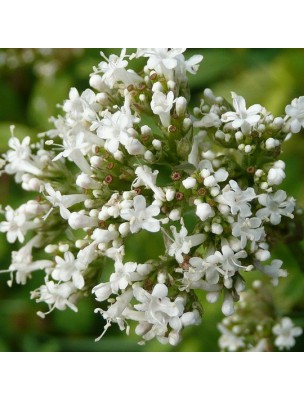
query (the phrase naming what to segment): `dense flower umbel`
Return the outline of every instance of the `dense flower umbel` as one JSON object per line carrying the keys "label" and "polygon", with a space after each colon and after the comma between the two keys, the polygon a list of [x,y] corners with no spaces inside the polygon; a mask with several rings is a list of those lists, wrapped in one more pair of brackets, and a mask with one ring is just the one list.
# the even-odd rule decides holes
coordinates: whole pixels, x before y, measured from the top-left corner
{"label": "dense flower umbel", "polygon": [[[77,303],[82,295],[93,294],[102,307],[96,310],[107,321],[105,331],[113,322],[128,333],[131,320],[138,324],[134,331],[145,341],[156,338],[162,343],[178,344],[183,328],[200,323],[202,308],[198,296],[200,291],[205,292],[207,301],[215,302],[222,296],[222,312],[228,316],[234,312],[234,303],[245,288],[244,275],[255,268],[268,275],[276,285],[286,273],[280,260],[271,260],[270,250],[281,231],[292,233],[295,201],[278,187],[285,177],[285,164],[279,158],[283,142],[303,127],[303,98],[295,99],[286,109],[286,116],[275,118],[261,105],[247,106],[243,97],[232,92],[233,107],[206,88],[200,106],[190,113],[187,74],[197,72],[202,56],[193,56],[188,60],[183,56],[184,49],[140,49],[130,56],[124,48],[119,56],[111,55],[100,62],[91,75],[89,88],[81,94],[73,87],[63,105],[64,115],[53,119],[54,129],[39,135],[41,140],[31,145],[29,137],[19,140],[13,135],[9,142],[9,149],[0,162],[3,172],[14,176],[23,189],[32,192],[35,199],[21,205],[15,211],[7,205],[0,228],[10,242],[26,242],[20,250],[12,252],[12,263],[7,271],[12,275],[9,282],[24,283],[38,269],[45,271],[44,283],[31,294],[37,301],[46,303],[49,311],[70,308],[77,312]],[[126,241],[144,230],[153,240],[153,235],[162,235],[166,251],[159,258],[140,263],[127,255]],[[245,341],[241,338],[234,342],[226,335],[225,349],[245,348]],[[108,281],[99,281],[103,264],[110,268]],[[134,58],[139,58],[145,66],[137,71],[131,69]],[[287,325],[284,321],[273,329],[281,337]],[[277,339],[283,347],[288,342]],[[111,259],[105,265],[102,259]]]}

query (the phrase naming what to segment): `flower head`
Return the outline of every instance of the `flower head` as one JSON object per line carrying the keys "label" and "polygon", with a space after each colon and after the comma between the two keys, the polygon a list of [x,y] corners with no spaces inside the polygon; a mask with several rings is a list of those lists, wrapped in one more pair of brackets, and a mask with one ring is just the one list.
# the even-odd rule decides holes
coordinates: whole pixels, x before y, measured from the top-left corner
{"label": "flower head", "polygon": [[295,345],[295,337],[297,337],[301,335],[303,331],[302,328],[298,327],[295,326],[290,318],[284,316],[278,324],[273,327],[273,333],[274,333],[276,337],[275,341],[275,345],[281,350],[285,349],[289,349]]}
{"label": "flower head", "polygon": [[244,131],[250,131],[251,127],[257,124],[260,119],[259,113],[262,111],[262,107],[258,104],[253,105],[246,109],[246,103],[244,98],[240,96],[233,92],[232,91],[233,105],[236,112],[227,112],[222,115],[222,122],[232,122],[232,126],[236,129],[240,128]]}

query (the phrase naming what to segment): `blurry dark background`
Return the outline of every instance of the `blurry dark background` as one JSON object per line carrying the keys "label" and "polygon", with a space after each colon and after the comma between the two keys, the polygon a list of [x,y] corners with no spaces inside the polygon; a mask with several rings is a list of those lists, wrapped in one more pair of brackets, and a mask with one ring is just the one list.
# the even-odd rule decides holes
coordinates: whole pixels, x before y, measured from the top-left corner
{"label": "blurry dark background", "polygon": [[[102,332],[103,322],[93,311],[96,306],[93,297],[82,300],[79,305],[79,313],[68,310],[64,312],[56,311],[43,320],[36,316],[39,306],[34,301],[29,299],[29,292],[42,284],[42,275],[38,272],[26,286],[7,287],[8,275],[0,274],[0,351],[218,351],[217,342],[219,335],[216,325],[222,318],[219,305],[209,305],[205,302],[205,313],[202,325],[198,327],[185,329],[183,342],[175,348],[161,345],[155,340],[144,346],[137,346],[138,337],[132,334],[128,337],[115,326],[109,329],[105,337],[98,344],[93,341]],[[50,128],[49,117],[58,115],[60,111],[56,106],[68,97],[69,88],[74,85],[80,92],[88,87],[88,77],[92,70],[92,66],[100,63],[101,57],[98,49],[0,49],[0,153],[7,151],[7,141],[10,136],[9,125],[16,125],[15,134],[20,137],[28,135],[32,137]],[[193,103],[198,100],[204,88],[211,87],[216,95],[224,96],[230,101],[230,91],[234,91],[246,98],[248,106],[255,103],[259,103],[265,106],[276,115],[283,114],[285,106],[294,98],[304,95],[304,49],[189,49],[185,57],[200,53],[205,56],[197,75],[189,77]],[[281,246],[275,251],[275,256],[283,259],[289,274],[273,292],[277,308],[282,315],[289,314],[297,324],[304,327],[304,263],[298,264],[292,251],[286,246]],[[295,197],[300,205],[304,207],[304,136],[300,134],[294,136],[285,146],[285,150],[282,158],[287,164],[287,178],[282,187]],[[23,192],[10,177],[4,175],[0,179],[0,204],[16,207],[31,197],[29,193]],[[0,234],[0,269],[7,269],[10,264],[10,254],[17,246],[6,244],[5,235]],[[299,337],[294,351],[304,351],[304,340]],[[145,258],[145,237],[142,237],[142,257]],[[250,279],[265,279],[258,273],[254,272]],[[113,49],[104,49],[105,54],[118,51]],[[138,250],[134,247],[131,251],[136,255]]]}

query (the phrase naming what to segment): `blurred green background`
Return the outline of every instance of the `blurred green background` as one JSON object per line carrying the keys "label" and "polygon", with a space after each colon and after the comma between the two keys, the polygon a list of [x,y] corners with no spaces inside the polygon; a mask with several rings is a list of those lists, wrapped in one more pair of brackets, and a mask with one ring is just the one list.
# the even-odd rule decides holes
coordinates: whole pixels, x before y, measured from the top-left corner
{"label": "blurred green background", "polygon": [[[137,346],[138,337],[132,334],[128,337],[113,326],[99,343],[93,341],[102,332],[103,322],[93,311],[96,306],[93,297],[84,299],[80,302],[78,314],[68,310],[64,312],[56,311],[43,320],[36,316],[39,306],[29,298],[29,292],[42,284],[42,275],[38,272],[27,285],[8,288],[6,283],[8,276],[0,273],[0,351],[217,351],[218,332],[216,326],[222,317],[219,305],[209,305],[205,302],[205,314],[202,325],[198,327],[185,329],[183,342],[175,348],[161,345],[155,340],[144,346]],[[74,86],[81,91],[88,87],[88,76],[101,59],[98,49],[0,49],[0,153],[7,151],[7,141],[10,136],[9,125],[16,124],[16,135],[22,137],[28,134],[32,137],[50,128],[49,118],[61,111],[55,106],[68,97],[69,87]],[[230,99],[230,91],[234,91],[246,98],[247,104],[260,103],[277,115],[283,114],[285,106],[295,97],[304,96],[304,49],[189,49],[185,57],[200,53],[205,56],[197,75],[189,77],[193,103],[198,100],[204,88],[211,87],[216,94]],[[275,256],[283,259],[289,274],[273,291],[276,304],[281,315],[289,314],[295,322],[304,328],[304,266],[298,264],[292,251],[285,245],[275,251]],[[297,198],[299,204],[304,206],[304,135],[297,135],[286,144],[283,158],[287,165],[287,178],[283,186],[290,194]],[[24,193],[13,181],[11,177],[4,175],[0,178],[0,204],[17,207],[30,197],[29,193]],[[6,269],[10,264],[10,254],[17,246],[6,244],[5,235],[0,235],[0,269]],[[146,259],[145,246],[146,238],[144,233],[136,246],[130,246],[130,252],[136,257],[139,248],[143,249],[140,256]],[[304,351],[304,340],[299,338],[293,351]],[[149,250],[149,256],[157,251],[160,242],[157,239]],[[253,272],[251,279],[264,279],[259,273]],[[113,49],[103,49],[106,54],[118,51]]]}

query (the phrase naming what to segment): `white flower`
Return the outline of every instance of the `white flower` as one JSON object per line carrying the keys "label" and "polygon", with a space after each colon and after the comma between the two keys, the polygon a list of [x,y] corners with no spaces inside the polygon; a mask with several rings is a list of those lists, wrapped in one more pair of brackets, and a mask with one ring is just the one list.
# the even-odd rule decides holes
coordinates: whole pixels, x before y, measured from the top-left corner
{"label": "white flower", "polygon": [[143,56],[145,57],[149,57],[147,64],[147,67],[152,70],[154,70],[159,74],[163,74],[167,80],[172,80],[176,79],[185,80],[185,71],[195,74],[199,67],[199,63],[202,61],[203,57],[202,55],[196,55],[192,56],[189,60],[185,60],[185,59],[182,53],[186,50],[183,48],[174,48],[170,49],[166,48],[148,48],[144,49],[138,49],[137,53],[137,57]]}
{"label": "white flower", "polygon": [[242,191],[236,182],[230,179],[229,183],[231,190],[223,190],[223,193],[217,197],[217,201],[221,204],[225,204],[229,206],[231,211],[232,215],[236,215],[238,213],[243,218],[249,217],[252,214],[251,209],[249,202],[257,197],[253,188],[249,187],[244,191]]}
{"label": "white flower", "polygon": [[82,149],[88,145],[84,140],[84,132],[80,132],[76,135],[72,136],[65,136],[63,140],[63,146],[58,146],[64,149],[54,157],[52,161],[57,161],[63,157],[68,158],[76,164],[81,171],[87,174],[91,175],[91,169],[89,164],[82,153]]}
{"label": "white flower", "polygon": [[93,121],[96,117],[96,111],[93,109],[96,108],[96,95],[92,90],[88,89],[83,92],[80,97],[76,88],[71,88],[69,94],[69,100],[64,101],[63,110],[69,114],[69,116],[76,120],[80,120],[83,118],[88,121]]}
{"label": "white flower", "polygon": [[285,110],[286,114],[291,118],[289,120],[290,124],[290,128],[292,133],[298,133],[304,126],[304,96],[302,96],[293,100],[292,100],[291,104],[286,106]]}
{"label": "white flower", "polygon": [[229,175],[227,171],[223,168],[218,169],[215,173],[213,167],[209,160],[204,160],[200,162],[198,166],[201,171],[200,174],[204,180],[203,182],[206,187],[219,187],[218,183],[226,181]]}
{"label": "white flower", "polygon": [[140,280],[139,274],[136,273],[137,267],[137,263],[132,262],[128,262],[123,265],[121,258],[118,258],[115,262],[115,272],[111,274],[110,279],[110,284],[112,293],[117,294],[119,290],[125,290],[129,284],[133,281]]}
{"label": "white flower", "polygon": [[154,114],[159,115],[162,124],[165,128],[169,126],[171,118],[170,114],[170,110],[172,109],[174,101],[174,94],[171,90],[167,95],[161,92],[157,92],[153,94],[151,104],[151,108]]}
{"label": "white flower", "polygon": [[55,257],[56,264],[55,268],[52,273],[52,278],[56,280],[66,282],[71,280],[76,288],[81,289],[83,288],[85,283],[83,276],[81,272],[86,268],[86,265],[80,263],[70,251],[64,252],[64,259],[59,256]]}
{"label": "white flower", "polygon": [[38,315],[43,318],[52,311],[56,308],[59,310],[65,310],[67,306],[75,312],[77,312],[77,308],[70,298],[75,291],[75,286],[70,282],[59,284],[61,283],[56,284],[55,282],[51,281],[47,281],[36,291],[32,292],[32,298],[37,298],[36,302],[44,302],[49,305],[50,308],[48,312],[46,313],[39,312]]}
{"label": "white flower", "polygon": [[260,115],[258,115],[262,110],[261,106],[257,104],[253,105],[246,110],[246,103],[244,98],[240,96],[233,92],[231,93],[233,100],[233,105],[236,112],[227,112],[222,115],[222,122],[228,122],[232,121],[232,126],[236,129],[241,128],[242,130],[247,132],[253,126],[257,124],[260,119]]}
{"label": "white flower", "polygon": [[295,206],[295,202],[293,198],[287,199],[287,195],[285,191],[279,189],[276,193],[270,194],[263,194],[257,197],[259,202],[264,208],[257,211],[256,216],[259,218],[264,219],[269,218],[271,223],[274,225],[278,225],[281,221],[281,215],[286,216],[293,219],[293,213]]}
{"label": "white flower", "polygon": [[218,324],[218,328],[221,333],[221,336],[219,340],[219,345],[222,350],[226,350],[233,352],[245,347],[244,338],[235,335],[222,324]]}
{"label": "white flower", "polygon": [[189,261],[190,266],[188,270],[184,271],[181,272],[183,272],[182,285],[183,290],[189,291],[191,289],[202,289],[201,285],[202,283],[202,279],[204,275],[205,268],[203,266],[202,259],[198,257],[192,257]]}
{"label": "white flower", "polygon": [[228,245],[223,245],[221,251],[215,251],[215,253],[211,255],[207,256],[203,263],[206,269],[206,278],[207,282],[213,284],[217,284],[221,275],[224,279],[224,284],[227,288],[231,288],[232,284],[231,277],[242,267],[240,263],[239,259],[247,257],[247,253],[243,250],[235,253]]}
{"label": "white flower", "polygon": [[94,68],[94,74],[101,72],[103,74],[101,78],[103,83],[112,89],[117,82],[123,82],[127,86],[131,84],[136,84],[141,82],[142,78],[133,71],[124,69],[128,66],[128,62],[129,61],[125,60],[126,54],[126,49],[124,48],[119,56],[114,54],[111,54],[108,59],[103,52],[99,52],[106,61],[103,61],[98,64],[98,68]]}
{"label": "white flower", "polygon": [[5,213],[6,221],[0,222],[0,232],[7,232],[7,239],[9,243],[13,243],[17,240],[22,243],[24,242],[25,236],[28,230],[32,229],[37,225],[33,222],[27,221],[27,217],[25,211],[21,207],[17,210],[13,210],[9,205],[5,209]]}
{"label": "white flower", "polygon": [[264,228],[260,227],[262,222],[261,218],[242,218],[238,215],[238,221],[233,224],[232,229],[232,235],[236,237],[241,237],[241,249],[245,248],[248,240],[254,243],[260,239],[264,233]]}
{"label": "white flower", "polygon": [[273,259],[275,260],[272,260],[270,265],[268,265],[264,266],[259,263],[256,263],[257,268],[261,271],[273,279],[271,281],[274,286],[277,286],[279,281],[279,277],[286,277],[287,275],[287,271],[281,268],[284,262],[278,259]]}
{"label": "white flower", "polygon": [[50,213],[55,207],[59,207],[61,218],[68,219],[70,215],[70,211],[67,209],[70,207],[81,202],[83,202],[87,199],[86,195],[77,194],[69,195],[63,195],[58,191],[54,190],[50,183],[46,183],[44,187],[46,192],[49,194],[44,197],[52,204],[52,207],[44,218],[46,219]]}
{"label": "white flower", "polygon": [[176,260],[180,263],[182,263],[184,259],[183,254],[188,254],[191,248],[199,245],[205,240],[206,236],[203,234],[196,234],[188,237],[188,232],[185,226],[183,225],[178,233],[175,226],[171,226],[170,228],[173,234],[174,241],[170,246],[168,252],[169,256],[175,256]]}
{"label": "white flower", "polygon": [[124,330],[126,327],[126,333],[129,334],[129,328],[125,320],[128,316],[128,307],[133,297],[133,290],[130,288],[120,295],[116,297],[116,302],[110,305],[108,309],[105,311],[101,309],[95,309],[95,312],[99,312],[108,323],[105,325],[103,333],[97,338],[94,340],[96,341],[100,340],[104,335],[113,322],[118,324],[120,330]]}
{"label": "white flower", "polygon": [[13,163],[11,164],[17,163],[23,160],[30,160],[31,153],[30,144],[30,137],[26,136],[21,143],[19,139],[15,137],[11,137],[8,142],[9,147],[12,149],[7,152],[6,158],[8,162]]}
{"label": "white flower", "polygon": [[185,61],[185,65],[186,71],[187,71],[192,74],[196,74],[199,68],[199,65],[203,59],[203,56],[201,55],[195,55],[191,57],[189,57],[191,58]]}
{"label": "white flower", "polygon": [[107,112],[104,117],[101,121],[99,126],[97,129],[97,133],[98,137],[106,140],[105,146],[108,151],[113,154],[118,150],[120,143],[124,145],[126,144],[129,138],[128,129],[133,127],[133,117],[121,111],[117,111],[113,114]]}
{"label": "white flower", "polygon": [[189,268],[186,270],[179,269],[179,272],[183,272],[183,278],[181,279],[182,285],[182,290],[190,291],[188,289],[198,289],[213,293],[217,292],[222,288],[221,285],[212,283],[208,281],[209,277],[206,273],[208,266],[206,268],[205,260],[199,257],[191,257],[189,260]]}
{"label": "white flower", "polygon": [[[27,279],[31,277],[31,273],[35,271],[48,268],[52,266],[54,262],[47,260],[41,260],[33,261],[32,252],[33,247],[39,244],[41,238],[37,235],[26,244],[26,245],[17,251],[12,251],[12,262],[9,268],[8,272],[11,272],[11,278],[13,273],[15,273],[16,283],[22,285],[26,284]],[[9,284],[11,284],[13,279],[10,280]]]}
{"label": "white flower", "polygon": [[214,112],[211,112],[210,110],[210,112],[202,117],[201,120],[194,121],[194,127],[199,128],[208,128],[212,127],[219,128],[221,125],[221,120],[219,116]]}
{"label": "white flower", "polygon": [[142,314],[142,317],[138,316],[138,320],[143,319],[143,323],[137,328],[137,333],[142,327],[145,332],[143,336],[143,340],[150,340],[154,337],[157,337],[159,341],[167,342],[164,337],[168,330],[168,324],[173,330],[178,332],[183,327],[179,317],[183,314],[184,308],[183,301],[178,298],[172,303],[168,297],[168,287],[164,284],[156,284],[151,294],[138,286],[134,288],[134,297],[142,304],[137,304],[133,307]]}
{"label": "white flower", "polygon": [[151,189],[154,193],[156,198],[163,201],[167,198],[163,190],[156,185],[156,181],[159,171],[156,170],[152,172],[151,168],[145,165],[141,166],[139,166],[135,169],[135,173],[138,177],[133,181],[132,186],[136,188],[137,187],[144,186],[147,188]]}
{"label": "white flower", "polygon": [[168,69],[169,70],[176,68],[178,61],[176,58],[176,56],[183,53],[186,50],[182,48],[171,49],[165,48],[155,48],[151,49],[139,49],[144,51],[144,56],[149,57],[147,65],[150,70],[156,69],[157,71],[161,72]]}
{"label": "white flower", "polygon": [[296,327],[293,323],[291,319],[287,317],[283,317],[280,322],[274,326],[272,331],[276,335],[275,344],[280,350],[286,349],[288,350],[295,345],[295,337],[301,336],[303,331],[301,327]]}
{"label": "white flower", "polygon": [[[9,174],[15,174],[18,172],[26,172],[35,175],[40,175],[41,171],[35,163],[33,162],[30,145],[30,137],[28,136],[23,139],[22,142],[17,138],[13,136],[9,139],[8,144],[11,149],[7,153],[4,157],[7,162],[8,162],[5,167],[5,171]],[[13,127],[11,127],[11,131],[13,132]]]}
{"label": "white flower", "polygon": [[133,204],[134,202],[134,209],[125,209],[121,210],[120,214],[121,218],[130,222],[130,232],[135,233],[142,229],[144,229],[150,232],[158,232],[160,229],[160,221],[152,217],[159,215],[161,209],[156,205],[151,205],[148,207],[146,207],[146,200],[144,196],[140,195],[134,197]]}

